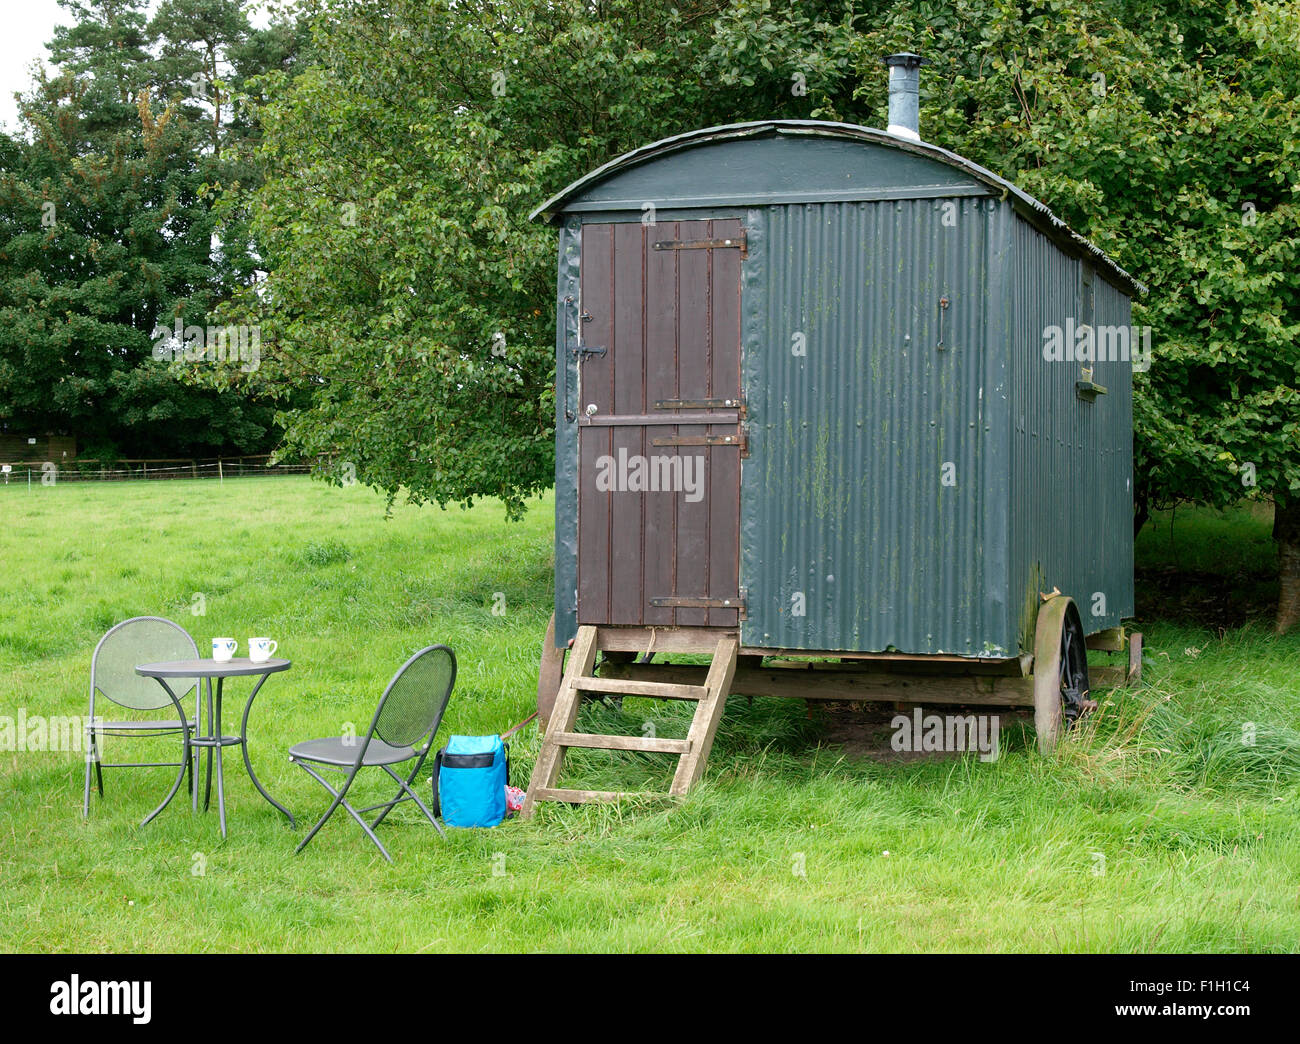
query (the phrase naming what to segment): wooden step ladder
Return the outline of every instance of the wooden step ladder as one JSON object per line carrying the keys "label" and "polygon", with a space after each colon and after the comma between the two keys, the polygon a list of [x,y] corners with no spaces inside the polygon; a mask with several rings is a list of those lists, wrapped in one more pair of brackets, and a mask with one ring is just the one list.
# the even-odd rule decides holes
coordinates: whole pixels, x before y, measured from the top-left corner
{"label": "wooden step ladder", "polygon": [[[680,759],[668,794],[682,797],[702,775],[735,672],[739,640],[732,635],[719,639],[704,685],[677,684],[651,681],[603,679],[593,675],[598,642],[598,628],[590,624],[579,627],[531,779],[520,817],[530,818],[538,801],[572,802],[611,801],[629,795],[625,792],[557,788],[565,750],[574,747],[678,754]],[[696,701],[696,710],[686,739],[584,733],[574,731],[583,694],[595,694]]]}

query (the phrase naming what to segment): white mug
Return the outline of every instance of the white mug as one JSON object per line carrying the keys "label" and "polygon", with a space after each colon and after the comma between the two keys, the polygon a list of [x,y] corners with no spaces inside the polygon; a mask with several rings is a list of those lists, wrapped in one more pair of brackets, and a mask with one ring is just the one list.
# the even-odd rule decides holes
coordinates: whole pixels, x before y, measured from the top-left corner
{"label": "white mug", "polygon": [[274,654],[277,648],[277,642],[269,637],[254,637],[249,639],[249,656],[253,662],[265,662]]}
{"label": "white mug", "polygon": [[231,660],[237,647],[237,643],[235,639],[227,637],[221,637],[212,639],[212,654],[214,661],[225,662]]}

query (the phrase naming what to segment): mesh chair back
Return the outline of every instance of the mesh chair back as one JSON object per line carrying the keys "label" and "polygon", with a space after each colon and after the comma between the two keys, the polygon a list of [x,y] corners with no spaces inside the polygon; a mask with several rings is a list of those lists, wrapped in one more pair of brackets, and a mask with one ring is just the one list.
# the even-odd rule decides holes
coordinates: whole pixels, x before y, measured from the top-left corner
{"label": "mesh chair back", "polygon": [[[135,674],[135,666],[146,663],[197,659],[199,655],[195,640],[181,627],[172,621],[156,617],[137,617],[115,625],[100,641],[92,659],[91,677],[92,689],[120,706],[140,710],[155,710],[172,705],[166,693],[156,680]],[[196,683],[169,679],[168,683],[179,699],[183,698]]]}
{"label": "mesh chair back", "polygon": [[451,649],[443,645],[434,645],[417,652],[397,672],[386,690],[377,715],[374,731],[385,742],[393,746],[414,747],[420,739],[437,731],[455,682],[456,660]]}

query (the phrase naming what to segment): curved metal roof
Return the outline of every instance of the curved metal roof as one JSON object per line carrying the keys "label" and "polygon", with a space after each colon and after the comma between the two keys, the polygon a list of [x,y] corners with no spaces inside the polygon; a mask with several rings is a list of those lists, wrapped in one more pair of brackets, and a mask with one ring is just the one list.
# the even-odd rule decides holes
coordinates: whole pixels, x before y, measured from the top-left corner
{"label": "curved metal roof", "polygon": [[1071,229],[1044,204],[1005,179],[974,162],[933,144],[901,138],[877,129],[839,122],[804,120],[767,120],[703,128],[653,142],[617,157],[576,180],[530,213],[530,221],[539,217],[555,222],[570,201],[598,183],[624,170],[678,151],[731,140],[778,135],[836,138],[883,145],[940,161],[972,177],[1003,198],[1011,198],[1019,211],[1043,232],[1064,248],[1086,256],[1115,281],[1133,293],[1145,293],[1147,288],[1095,245]]}

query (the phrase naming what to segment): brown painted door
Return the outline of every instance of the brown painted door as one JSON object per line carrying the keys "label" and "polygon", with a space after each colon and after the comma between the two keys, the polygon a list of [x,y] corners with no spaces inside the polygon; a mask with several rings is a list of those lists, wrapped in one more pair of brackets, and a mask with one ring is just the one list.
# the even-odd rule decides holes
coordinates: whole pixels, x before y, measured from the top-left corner
{"label": "brown painted door", "polygon": [[590,224],[583,227],[581,267],[582,353],[579,357],[579,471],[578,618],[582,624],[738,626],[741,424],[740,281],[744,233],[738,220],[683,222]]}

